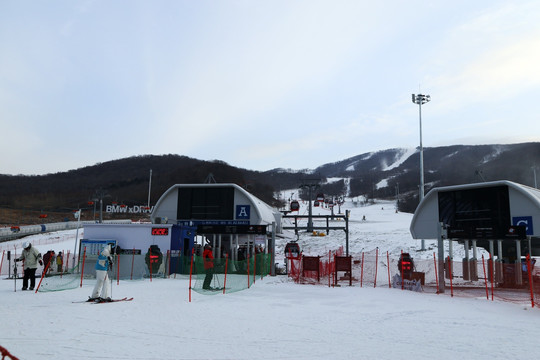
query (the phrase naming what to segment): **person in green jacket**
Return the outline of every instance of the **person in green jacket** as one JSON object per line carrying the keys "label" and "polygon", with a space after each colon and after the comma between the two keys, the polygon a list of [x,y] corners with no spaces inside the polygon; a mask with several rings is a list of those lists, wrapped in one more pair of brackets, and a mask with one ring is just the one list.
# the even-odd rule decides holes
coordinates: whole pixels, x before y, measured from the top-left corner
{"label": "person in green jacket", "polygon": [[33,290],[35,286],[35,275],[37,268],[37,264],[43,265],[42,257],[39,251],[29,242],[25,242],[23,245],[24,249],[20,257],[14,260],[17,261],[24,261],[24,270],[23,285],[22,290],[28,290],[28,281],[30,278],[30,286],[29,290]]}

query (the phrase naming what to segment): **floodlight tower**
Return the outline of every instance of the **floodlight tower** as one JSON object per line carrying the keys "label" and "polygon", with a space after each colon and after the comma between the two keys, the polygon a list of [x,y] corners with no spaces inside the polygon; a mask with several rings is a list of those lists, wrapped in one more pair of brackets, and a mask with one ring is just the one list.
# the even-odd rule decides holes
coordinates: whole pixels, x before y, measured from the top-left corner
{"label": "floodlight tower", "polygon": [[[420,203],[424,197],[424,172],[423,155],[422,132],[422,113],[421,111],[422,105],[430,101],[430,95],[418,94],[412,94],[412,102],[419,105],[419,118],[420,140],[420,187],[419,191]],[[425,242],[423,238],[421,241],[421,250],[424,251],[425,249]]]}

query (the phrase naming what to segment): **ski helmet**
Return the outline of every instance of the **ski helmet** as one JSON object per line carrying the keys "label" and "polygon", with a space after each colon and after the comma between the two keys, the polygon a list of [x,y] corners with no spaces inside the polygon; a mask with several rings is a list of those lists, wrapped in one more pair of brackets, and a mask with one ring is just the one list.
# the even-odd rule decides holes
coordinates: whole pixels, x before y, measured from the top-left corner
{"label": "ski helmet", "polygon": [[29,242],[24,242],[23,244],[23,248],[26,249],[30,248],[31,247],[31,243]]}

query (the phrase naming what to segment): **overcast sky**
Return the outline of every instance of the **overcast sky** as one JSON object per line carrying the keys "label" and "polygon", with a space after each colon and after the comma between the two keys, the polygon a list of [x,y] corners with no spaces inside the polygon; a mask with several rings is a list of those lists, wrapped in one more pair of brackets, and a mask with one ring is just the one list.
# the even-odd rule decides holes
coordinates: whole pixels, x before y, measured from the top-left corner
{"label": "overcast sky", "polygon": [[368,152],[398,147],[411,148],[419,146],[419,107],[411,101],[411,93],[430,94],[432,101],[422,106],[423,146],[428,147],[458,144],[483,144],[540,141],[540,1],[472,1],[367,1],[361,0],[287,1],[0,1],[0,6],[0,74],[1,174],[46,174],[66,171],[126,157],[149,154],[179,154],[203,160],[221,160],[238,167],[255,170],[269,170],[275,168],[308,169]]}

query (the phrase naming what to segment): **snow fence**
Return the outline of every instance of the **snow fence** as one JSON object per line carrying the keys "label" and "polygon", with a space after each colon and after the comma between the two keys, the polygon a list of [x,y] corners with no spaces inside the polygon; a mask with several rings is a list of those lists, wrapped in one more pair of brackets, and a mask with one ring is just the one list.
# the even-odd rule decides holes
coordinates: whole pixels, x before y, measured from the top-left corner
{"label": "snow fence", "polygon": [[[393,254],[376,249],[356,256],[343,256],[342,251],[329,251],[327,255],[286,257],[288,276],[297,283],[332,286],[389,287],[435,293],[441,293],[438,267],[440,266],[434,252],[433,259],[414,260],[412,272],[402,275],[399,264],[400,254]],[[540,264],[536,267],[534,259],[528,258],[522,262],[509,264],[484,258],[459,261],[447,257],[444,262],[444,275],[445,295],[465,297],[484,297],[488,300],[495,299],[522,304],[530,304],[534,307],[540,307]]]}

